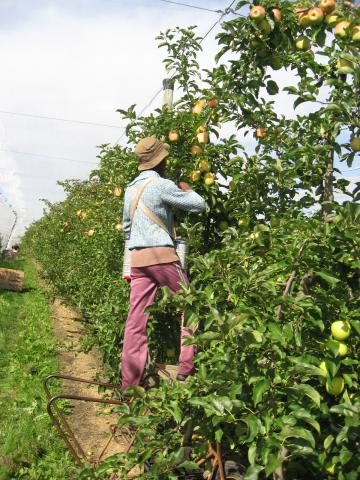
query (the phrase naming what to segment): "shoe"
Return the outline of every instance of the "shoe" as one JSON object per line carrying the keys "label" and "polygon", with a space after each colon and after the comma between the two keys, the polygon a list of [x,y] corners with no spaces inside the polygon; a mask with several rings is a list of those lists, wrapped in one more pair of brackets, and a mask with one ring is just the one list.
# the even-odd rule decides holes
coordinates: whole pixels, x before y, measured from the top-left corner
{"label": "shoe", "polygon": [[188,376],[189,376],[191,375],[187,375],[177,374],[176,379],[176,380],[181,381],[185,381]]}

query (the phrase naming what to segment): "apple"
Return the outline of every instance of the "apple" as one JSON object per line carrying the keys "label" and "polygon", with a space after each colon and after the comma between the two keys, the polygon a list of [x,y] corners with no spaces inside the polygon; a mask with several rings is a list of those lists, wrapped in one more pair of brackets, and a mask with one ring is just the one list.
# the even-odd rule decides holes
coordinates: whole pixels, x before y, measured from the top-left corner
{"label": "apple", "polygon": [[270,65],[273,70],[278,70],[282,68],[283,67],[283,63],[282,59],[278,56],[272,56],[268,58],[268,61],[269,67]]}
{"label": "apple", "polygon": [[327,472],[331,475],[334,475],[335,474],[335,470],[336,466],[337,465],[333,464],[332,465],[326,468]]}
{"label": "apple", "polygon": [[206,159],[201,159],[199,163],[199,168],[200,172],[205,173],[210,172],[210,165]]}
{"label": "apple", "polygon": [[202,154],[203,151],[201,147],[197,145],[192,145],[191,150],[191,154],[194,156]]}
{"label": "apple", "polygon": [[268,20],[264,19],[260,21],[258,25],[260,29],[264,35],[268,35],[272,30],[272,28]]}
{"label": "apple", "polygon": [[242,228],[247,228],[249,225],[250,221],[249,217],[245,216],[244,216],[240,218],[239,219],[237,223]]}
{"label": "apple", "polygon": [[199,170],[195,170],[191,172],[190,177],[190,178],[192,182],[196,182],[200,179],[201,175],[201,171]]}
{"label": "apple", "polygon": [[335,0],[321,0],[319,6],[325,13],[329,13],[335,10],[336,4]]}
{"label": "apple", "polygon": [[265,9],[261,6],[257,5],[252,7],[249,13],[250,18],[256,21],[259,21],[265,18]]}
{"label": "apple", "polygon": [[337,25],[340,21],[340,17],[338,14],[334,13],[331,14],[326,16],[325,21],[327,28],[332,28]]}
{"label": "apple", "polygon": [[338,354],[341,358],[342,357],[346,356],[348,352],[348,348],[346,344],[343,342],[338,342]]}
{"label": "apple", "polygon": [[282,17],[281,11],[279,9],[275,8],[274,8],[270,11],[272,11],[274,18],[275,23],[281,22],[280,21]]}
{"label": "apple", "polygon": [[194,106],[193,105],[192,112],[193,114],[198,115],[202,112],[205,106],[205,100],[201,99],[199,100],[198,100]]}
{"label": "apple", "polygon": [[256,131],[256,136],[257,138],[261,138],[266,136],[266,132],[265,128],[258,128]]}
{"label": "apple", "polygon": [[205,143],[207,143],[209,140],[209,136],[207,132],[201,132],[197,134],[197,139],[200,144]]}
{"label": "apple", "polygon": [[350,144],[352,150],[355,151],[360,151],[360,137],[353,137]]}
{"label": "apple", "polygon": [[119,223],[115,225],[115,228],[117,231],[121,231],[122,229],[122,224]]}
{"label": "apple", "polygon": [[208,106],[211,108],[216,108],[218,105],[218,100],[214,98],[214,99],[209,100],[208,102]]}
{"label": "apple", "polygon": [[114,196],[119,197],[121,196],[121,193],[122,191],[120,187],[115,187],[114,190]]}
{"label": "apple", "polygon": [[204,175],[204,181],[205,185],[210,186],[214,184],[215,182],[215,174],[211,172],[209,172]]}
{"label": "apple", "polygon": [[197,133],[206,132],[206,126],[204,125],[200,125],[196,130]]}
{"label": "apple", "polygon": [[331,332],[333,336],[335,339],[340,341],[344,340],[349,337],[351,331],[351,327],[348,321],[345,321],[340,320],[333,322],[331,325]]}
{"label": "apple", "polygon": [[355,41],[360,41],[360,25],[355,25],[352,30],[352,40]]}
{"label": "apple", "polygon": [[82,210],[77,210],[76,214],[77,216],[81,216],[82,212]]}
{"label": "apple", "polygon": [[295,44],[297,50],[306,51],[310,49],[311,47],[311,43],[310,39],[304,36],[301,36],[296,39]]}
{"label": "apple", "polygon": [[103,409],[103,414],[108,415],[112,412],[112,411],[111,407],[106,407],[104,408]]}
{"label": "apple", "polygon": [[86,219],[87,215],[87,213],[85,212],[81,212],[81,215],[80,216],[82,220]]}
{"label": "apple", "polygon": [[309,24],[311,25],[315,25],[319,24],[323,21],[324,15],[324,13],[322,9],[318,7],[313,7],[315,8],[311,8],[308,12],[307,15],[309,18]]}
{"label": "apple", "polygon": [[339,58],[336,65],[337,67],[337,72],[341,74],[352,74],[354,71],[353,66],[354,66],[352,62],[348,60],[341,58]]}
{"label": "apple", "polygon": [[328,372],[325,361],[322,361],[319,366],[319,368],[323,371],[326,376],[328,375]]}
{"label": "apple", "polygon": [[220,220],[219,227],[220,231],[225,231],[229,226],[228,222],[226,220],[222,220],[221,222]]}
{"label": "apple", "polygon": [[334,35],[337,37],[342,38],[346,36],[347,34],[347,30],[350,24],[350,22],[346,20],[339,22],[335,27],[333,31]]}
{"label": "apple", "polygon": [[298,14],[299,23],[302,27],[306,27],[310,25],[310,20],[308,14],[307,16],[307,12],[302,12]]}
{"label": "apple", "polygon": [[94,230],[92,229],[90,229],[86,232],[87,236],[92,237],[94,234]]}
{"label": "apple", "polygon": [[170,131],[168,135],[168,138],[170,142],[176,142],[178,141],[180,137],[178,132],[174,129],[175,130]]}
{"label": "apple", "polygon": [[328,379],[326,383],[326,389],[328,393],[335,396],[340,394],[344,389],[344,381],[342,377],[334,377],[332,380]]}

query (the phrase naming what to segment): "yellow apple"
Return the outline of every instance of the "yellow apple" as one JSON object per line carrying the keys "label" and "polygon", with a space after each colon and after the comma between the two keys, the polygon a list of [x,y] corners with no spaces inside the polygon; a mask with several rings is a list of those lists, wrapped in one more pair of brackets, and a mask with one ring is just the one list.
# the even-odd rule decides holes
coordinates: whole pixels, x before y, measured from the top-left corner
{"label": "yellow apple", "polygon": [[201,171],[199,170],[195,170],[191,172],[190,177],[190,178],[192,182],[196,182],[200,179],[201,175]]}
{"label": "yellow apple", "polygon": [[180,137],[178,132],[175,130],[173,130],[169,132],[168,137],[169,141],[172,142],[176,142],[178,141]]}
{"label": "yellow apple", "polygon": [[338,354],[340,357],[344,357],[346,356],[348,352],[348,348],[346,344],[343,342],[338,342]]}
{"label": "yellow apple", "polygon": [[215,174],[211,172],[209,172],[204,175],[204,181],[205,185],[210,186],[214,184],[215,182]]}
{"label": "yellow apple", "polygon": [[348,60],[343,58],[339,58],[336,65],[337,67],[337,72],[341,74],[352,74],[354,71],[353,67],[354,67],[353,63],[352,62]]}
{"label": "yellow apple", "polygon": [[360,25],[355,25],[352,30],[352,40],[355,41],[360,41]]}
{"label": "yellow apple", "polygon": [[209,139],[209,136],[207,132],[201,132],[197,134],[197,139],[200,144],[203,144],[208,143]]}
{"label": "yellow apple", "polygon": [[192,108],[192,113],[196,115],[200,115],[203,110],[206,104],[205,100],[203,99],[201,99],[196,102],[196,103]]}
{"label": "yellow apple", "polygon": [[341,38],[345,37],[347,34],[347,30],[350,24],[350,22],[346,20],[339,22],[335,27],[333,31],[335,36]]}
{"label": "yellow apple", "polygon": [[123,230],[122,229],[122,224],[119,223],[115,225],[115,229],[119,231]]}
{"label": "yellow apple", "polygon": [[327,15],[325,19],[325,22],[327,26],[327,28],[332,28],[336,26],[340,21],[340,17],[338,14],[334,13]]}
{"label": "yellow apple", "polygon": [[300,12],[298,15],[299,23],[302,27],[306,27],[310,25],[310,20],[306,12]]}
{"label": "yellow apple", "polygon": [[328,373],[328,372],[325,361],[322,361],[319,366],[320,369],[324,372],[327,377]]}
{"label": "yellow apple", "polygon": [[206,126],[204,125],[200,125],[196,130],[197,133],[206,132]]}
{"label": "yellow apple", "polygon": [[326,389],[328,393],[335,396],[340,394],[344,389],[344,381],[342,377],[335,377],[331,380],[332,379],[328,379],[326,382]]}
{"label": "yellow apple", "polygon": [[360,151],[360,137],[353,137],[350,145],[353,151]]}
{"label": "yellow apple", "polygon": [[209,172],[210,170],[210,165],[206,159],[201,159],[199,163],[199,170],[204,173]]}
{"label": "yellow apple", "polygon": [[115,187],[113,192],[114,196],[119,197],[121,196],[122,191],[120,187]]}
{"label": "yellow apple", "polygon": [[192,145],[191,150],[191,154],[194,156],[202,154],[203,151],[201,147],[197,145]]}
{"label": "yellow apple", "polygon": [[337,340],[341,341],[346,339],[349,337],[351,330],[350,322],[346,321],[339,320],[334,322],[331,325],[331,332],[334,338]]}
{"label": "yellow apple", "polygon": [[296,39],[295,44],[297,50],[307,51],[308,50],[311,48],[311,43],[309,38],[302,36],[301,36]]}
{"label": "yellow apple", "polygon": [[90,229],[86,232],[87,236],[92,237],[94,234],[94,230],[92,229]]}

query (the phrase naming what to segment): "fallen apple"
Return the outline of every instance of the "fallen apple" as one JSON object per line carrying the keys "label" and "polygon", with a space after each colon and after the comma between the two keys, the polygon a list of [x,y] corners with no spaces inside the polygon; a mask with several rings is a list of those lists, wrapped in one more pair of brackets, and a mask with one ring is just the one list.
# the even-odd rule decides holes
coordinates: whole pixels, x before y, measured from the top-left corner
{"label": "fallen apple", "polygon": [[344,340],[349,337],[351,330],[350,322],[346,321],[339,320],[334,322],[331,325],[331,332],[333,336],[335,339],[340,341]]}
{"label": "fallen apple", "polygon": [[114,196],[119,197],[121,196],[122,190],[120,187],[115,187],[114,190]]}
{"label": "fallen apple", "polygon": [[115,225],[115,229],[118,231],[121,231],[123,227],[122,228],[122,224],[119,223]]}
{"label": "fallen apple", "polygon": [[87,236],[92,237],[94,234],[94,230],[92,229],[90,229],[86,232]]}

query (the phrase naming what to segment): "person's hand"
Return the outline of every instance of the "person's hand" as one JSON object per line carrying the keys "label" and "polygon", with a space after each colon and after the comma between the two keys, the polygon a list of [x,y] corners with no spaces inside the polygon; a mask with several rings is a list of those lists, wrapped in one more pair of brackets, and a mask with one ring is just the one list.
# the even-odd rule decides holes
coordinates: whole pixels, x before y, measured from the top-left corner
{"label": "person's hand", "polygon": [[189,185],[185,182],[180,182],[179,185],[180,189],[184,190],[185,191],[192,191],[192,190]]}

